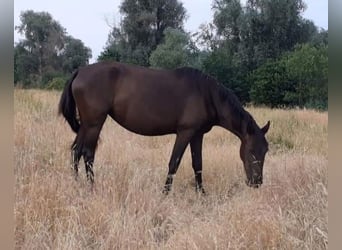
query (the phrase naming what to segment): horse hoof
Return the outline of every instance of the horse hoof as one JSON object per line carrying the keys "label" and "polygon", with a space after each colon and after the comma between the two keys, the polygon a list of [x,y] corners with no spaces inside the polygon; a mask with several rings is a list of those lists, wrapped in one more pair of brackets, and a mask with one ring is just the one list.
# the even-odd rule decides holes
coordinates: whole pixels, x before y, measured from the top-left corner
{"label": "horse hoof", "polygon": [[206,195],[206,193],[203,187],[199,188],[196,188],[196,192],[201,195]]}
{"label": "horse hoof", "polygon": [[169,190],[164,189],[162,192],[163,195],[168,195],[169,194]]}

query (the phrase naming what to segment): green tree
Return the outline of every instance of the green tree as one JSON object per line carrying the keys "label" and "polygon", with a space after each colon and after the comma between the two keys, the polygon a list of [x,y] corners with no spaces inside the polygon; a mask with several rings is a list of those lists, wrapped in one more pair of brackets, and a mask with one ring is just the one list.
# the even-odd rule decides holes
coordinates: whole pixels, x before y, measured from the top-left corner
{"label": "green tree", "polygon": [[294,103],[290,100],[286,98],[290,93],[294,93],[295,89],[294,85],[289,78],[287,71],[285,60],[270,60],[264,64],[250,74],[249,79],[251,87],[250,93],[250,97],[253,103],[258,105],[263,104],[272,107],[277,107],[293,105]]}
{"label": "green tree", "polygon": [[188,34],[180,30],[175,29],[171,28],[167,28],[164,32],[165,35],[164,42],[158,45],[156,49],[151,53],[150,60],[150,64],[152,67],[169,69],[173,69],[178,67],[187,66],[191,66],[196,68],[200,68],[199,51],[191,40]]}
{"label": "green tree", "polygon": [[83,42],[70,36],[67,36],[65,40],[65,48],[62,54],[61,53],[62,65],[63,71],[66,73],[72,73],[73,71],[81,66],[85,66],[89,63],[89,59],[92,56],[91,49],[85,46]]}
{"label": "green tree", "polygon": [[233,46],[230,42],[220,44],[217,48],[215,48],[209,52],[203,60],[202,64],[202,68],[205,73],[217,79],[218,81],[234,91],[239,98],[242,103],[245,103],[249,101],[249,89],[248,82],[246,79],[246,70],[244,66],[237,63],[232,47]]}
{"label": "green tree", "polygon": [[305,106],[306,107],[311,108],[326,109],[328,100],[328,46],[323,45],[318,47],[309,44],[305,44],[296,47],[295,51],[289,54],[285,57],[289,78],[294,80],[295,84],[295,92],[288,95],[287,98],[301,107]]}
{"label": "green tree", "polygon": [[25,36],[25,41],[21,43],[21,48],[25,48],[30,55],[37,60],[37,72],[31,72],[37,75],[37,81],[41,82],[43,77],[43,72],[52,64],[56,63],[59,54],[62,50],[64,46],[64,42],[65,30],[58,22],[54,20],[50,14],[46,12],[36,12],[29,10],[21,13],[20,17],[21,23],[19,26],[16,26],[16,30],[21,34]]}
{"label": "green tree", "polygon": [[219,40],[231,43],[231,48],[236,61],[241,65],[245,65],[249,70],[253,70],[264,63],[269,59],[274,59],[278,57],[283,53],[292,49],[297,44],[307,43],[317,32],[316,26],[309,20],[303,19],[301,15],[306,7],[303,0],[247,0],[245,8],[241,6],[240,0],[215,0],[213,5],[214,11],[214,18],[213,23],[216,27],[217,37]]}
{"label": "green tree", "polygon": [[298,43],[304,43],[309,40],[312,32],[311,28],[313,23],[302,18],[301,15],[306,7],[303,0],[248,0],[246,6],[244,17],[244,21],[241,30],[242,44],[240,53],[247,55],[243,57],[245,63],[252,70],[263,64],[269,59],[274,59],[278,57],[283,53],[290,50]]}
{"label": "green tree", "polygon": [[249,79],[251,83],[251,89],[250,94],[252,102],[259,104],[265,104],[273,107],[280,106],[295,106],[320,109],[326,109],[328,104],[328,62],[327,45],[322,45],[318,47],[309,44],[297,45],[294,51],[285,53],[282,57],[276,60],[272,60],[266,63],[251,73]]}
{"label": "green tree", "polygon": [[312,37],[310,41],[310,45],[311,44],[315,46],[319,46],[317,47],[324,45],[324,46],[328,46],[328,30],[322,29],[317,32],[319,33],[315,33]]}
{"label": "green tree", "polygon": [[25,87],[29,86],[32,82],[36,82],[37,81],[36,77],[38,72],[38,59],[37,55],[30,53],[26,46],[24,41],[20,41],[14,48],[14,82],[15,84],[20,83]]}
{"label": "green tree", "polygon": [[120,7],[120,12],[123,17],[119,27],[114,27],[109,35],[106,47],[97,60],[106,60],[111,59],[147,66],[149,65],[149,58],[152,51],[156,49],[157,45],[161,43],[164,37],[164,30],[168,27],[182,30],[184,20],[186,17],[186,12],[182,3],[177,0],[171,0],[167,1],[159,0],[124,0]]}
{"label": "green tree", "polygon": [[38,87],[43,87],[55,77],[63,77],[78,67],[84,65],[88,64],[88,61],[91,56],[91,52],[89,48],[85,47],[82,42],[67,35],[65,29],[46,12],[36,12],[29,10],[21,13],[20,19],[21,23],[16,28],[25,38],[17,43],[14,48],[14,56],[15,84],[19,83],[27,87],[33,86]]}
{"label": "green tree", "polygon": [[[202,25],[198,36],[198,43],[208,51],[208,55],[203,63],[203,70],[207,73],[214,76],[221,82],[236,92],[242,102],[246,102],[250,101],[250,92],[251,82],[248,77],[252,71],[257,69],[266,63],[267,65],[259,73],[271,70],[277,64],[271,65],[267,62],[280,58],[283,53],[293,50],[296,45],[310,42],[318,44],[324,39],[324,34],[318,36],[319,33],[316,26],[311,21],[304,19],[301,15],[306,7],[303,0],[247,0],[245,6],[242,6],[239,0],[213,0],[214,17],[213,23],[206,25]],[[274,70],[281,70],[281,67]]]}
{"label": "green tree", "polygon": [[243,17],[243,12],[240,0],[222,0],[218,1],[214,1],[213,9],[215,10],[214,15],[214,23],[217,29],[217,33],[219,36],[223,36],[224,40],[231,42],[233,51],[236,51],[240,42],[241,24],[241,20]]}
{"label": "green tree", "polygon": [[212,23],[204,23],[199,26],[199,31],[194,33],[193,36],[195,39],[196,44],[197,44],[203,49],[201,50],[209,53],[215,49],[217,49],[219,46],[220,41],[216,31],[216,26]]}

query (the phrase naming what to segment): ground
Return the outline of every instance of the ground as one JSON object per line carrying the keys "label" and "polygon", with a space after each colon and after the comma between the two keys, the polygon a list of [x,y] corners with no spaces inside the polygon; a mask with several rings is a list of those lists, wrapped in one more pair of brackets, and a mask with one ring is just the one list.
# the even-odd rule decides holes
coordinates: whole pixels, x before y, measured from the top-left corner
{"label": "ground", "polygon": [[14,125],[15,199],[14,209],[15,219],[15,243],[17,249],[208,249],[327,249],[328,241],[327,179],[328,153],[328,113],[305,110],[287,110],[247,107],[261,126],[271,119],[271,127],[267,135],[270,150],[266,157],[264,169],[264,185],[257,190],[245,186],[245,175],[239,155],[239,140],[226,130],[216,127],[204,136],[203,157],[203,181],[207,196],[196,196],[189,149],[187,149],[175,178],[172,193],[166,197],[161,193],[167,173],[167,165],[175,136],[147,137],[134,134],[124,129],[108,118],[103,128],[95,160],[95,191],[91,191],[85,177],[84,164],[80,165],[80,179],[76,182],[73,177],[70,162],[70,146],[75,136],[66,122],[56,115],[60,92],[54,91],[29,90],[16,89],[14,93]]}

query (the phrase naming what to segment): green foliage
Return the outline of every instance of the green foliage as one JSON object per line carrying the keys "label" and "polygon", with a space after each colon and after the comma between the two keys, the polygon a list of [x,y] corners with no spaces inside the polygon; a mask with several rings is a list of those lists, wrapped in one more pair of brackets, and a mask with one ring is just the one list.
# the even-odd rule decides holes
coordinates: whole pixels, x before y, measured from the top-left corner
{"label": "green foliage", "polygon": [[63,90],[65,84],[67,80],[67,78],[65,77],[56,77],[52,79],[46,84],[46,89],[51,90]]}
{"label": "green foliage", "polygon": [[316,33],[311,37],[310,44],[314,45],[315,46],[322,46],[320,45],[328,46],[328,31],[323,29]]}
{"label": "green foliage", "polygon": [[227,44],[222,45],[207,55],[202,64],[202,68],[205,73],[214,77],[218,81],[234,91],[237,96],[239,97],[240,101],[244,103],[249,101],[248,90],[249,88],[248,83],[245,79],[245,71],[244,67],[240,67],[236,62],[232,50],[230,43],[225,43]]}
{"label": "green foliage", "polygon": [[286,100],[285,96],[288,96],[288,93],[292,93],[291,89],[292,85],[288,78],[287,74],[287,70],[284,61],[276,61],[270,60],[254,71],[252,73],[249,78],[249,80],[251,87],[250,93],[250,97],[253,103],[258,104],[264,104],[273,107],[277,107],[291,104]]}
{"label": "green foliage", "polygon": [[223,36],[227,40],[231,41],[232,45],[234,46],[234,50],[236,50],[238,45],[240,41],[241,25],[241,20],[243,17],[243,12],[240,0],[223,0],[219,1],[215,1],[214,6],[215,11],[214,16],[214,23],[216,26],[218,35]]}
{"label": "green foliage", "polygon": [[115,44],[113,44],[111,45],[106,47],[104,51],[101,52],[97,59],[99,61],[111,61],[109,60],[117,61],[121,61],[121,52]]}
{"label": "green foliage", "polygon": [[295,51],[287,53],[279,59],[267,62],[256,70],[252,72],[249,79],[251,83],[250,95],[253,102],[257,104],[265,104],[273,107],[284,106],[295,106],[319,109],[327,109],[328,99],[328,61],[327,46],[324,45],[317,47],[308,44],[304,44],[296,47]]}
{"label": "green foliage", "polygon": [[298,43],[306,43],[317,33],[317,29],[311,21],[306,20],[301,17],[301,13],[306,9],[303,0],[248,0],[244,9],[239,0],[216,0],[213,5],[214,11],[214,16],[213,25],[215,26],[217,35],[208,35],[208,29],[205,29],[204,35],[200,35],[201,39],[213,39],[225,42],[207,41],[203,43],[220,45],[228,42],[231,44],[232,52],[237,61],[240,65],[244,65],[250,71],[255,69],[264,63],[269,59],[275,59],[282,55],[283,52],[291,50]]}
{"label": "green foliage", "polygon": [[[19,67],[25,68],[29,68],[29,65],[18,65],[18,64],[34,60],[36,66],[35,69],[26,79],[35,78],[40,82],[41,82],[44,70],[52,64],[57,62],[58,53],[60,53],[64,46],[64,40],[65,30],[58,22],[54,20],[50,14],[46,12],[35,12],[29,9],[28,11],[22,12],[20,17],[21,23],[20,25],[16,27],[19,33],[25,35],[25,40],[21,41],[16,59],[19,61],[15,62]],[[22,59],[21,55],[26,58]],[[29,76],[32,74],[36,76]]]}
{"label": "green foliage", "polygon": [[23,87],[27,87],[28,86],[33,82],[36,80],[32,78],[37,74],[38,70],[38,57],[28,51],[25,47],[25,46],[24,42],[19,42],[14,48],[14,82],[15,84],[20,83]]}
{"label": "green foliage", "polygon": [[167,28],[164,32],[165,37],[164,42],[158,45],[156,49],[151,53],[150,60],[150,64],[152,67],[169,69],[173,69],[179,67],[186,66],[190,66],[194,67],[199,68],[200,61],[199,57],[198,50],[194,45],[191,40],[188,34],[184,33],[183,31],[171,28]]}
{"label": "green foliage", "polygon": [[120,7],[120,12],[123,17],[119,27],[114,27],[109,35],[106,48],[104,50],[98,58],[98,61],[107,60],[113,60],[137,64],[144,66],[149,66],[149,58],[153,50],[163,41],[164,35],[164,30],[169,27],[182,30],[184,20],[187,15],[182,3],[177,0],[171,0],[167,1],[159,0],[124,0]]}
{"label": "green foliage", "polygon": [[83,42],[70,36],[67,36],[65,29],[46,12],[36,12],[29,10],[21,13],[20,19],[22,23],[15,28],[26,38],[16,44],[14,48],[14,84],[19,84],[25,87],[44,87],[54,77],[71,73],[74,69],[87,64],[91,54],[90,49],[84,46]]}
{"label": "green foliage", "polygon": [[297,43],[304,43],[308,41],[312,33],[316,31],[312,22],[302,19],[301,15],[306,7],[303,0],[262,0],[258,1],[252,0],[248,0],[241,28],[241,33],[243,49],[242,53],[247,53],[248,57],[246,57],[250,69],[254,69],[264,63],[269,59],[274,59],[279,57],[283,52],[291,50]]}
{"label": "green foliage", "polygon": [[285,57],[289,78],[294,80],[295,93],[292,93],[290,100],[300,107],[326,109],[328,100],[328,47],[323,45],[318,47],[307,44],[296,47],[296,50]]}
{"label": "green foliage", "polygon": [[45,71],[42,77],[41,82],[41,86],[37,86],[37,87],[41,87],[45,88],[52,79],[61,77],[65,77],[66,73],[65,75],[64,72],[53,70],[55,69],[51,69],[46,71]]}
{"label": "green foliage", "polygon": [[85,66],[89,63],[89,59],[92,56],[91,51],[88,47],[85,47],[84,43],[80,40],[74,38],[70,36],[67,36],[66,39],[65,48],[61,56],[62,62],[62,67],[64,72],[67,73],[71,73],[81,66]]}
{"label": "green foliage", "polygon": [[[251,101],[255,103],[276,106],[293,105],[311,107],[323,107],[327,96],[322,83],[318,75],[314,76],[302,67],[298,57],[289,65],[286,59],[280,60],[283,54],[294,50],[297,44],[310,44],[318,47],[322,45],[327,46],[327,31],[319,31],[312,21],[304,19],[301,15],[306,7],[303,0],[248,0],[243,8],[239,0],[215,0],[213,5],[214,13],[213,23],[201,26],[201,31],[197,34],[198,42],[208,53],[202,64],[202,69],[235,92],[243,103]],[[304,54],[316,53],[312,50],[308,50],[298,56],[304,60],[310,60]],[[319,57],[314,56],[315,63],[323,67],[323,61],[319,62]],[[312,84],[318,80],[321,84]],[[305,93],[305,98],[299,97]],[[322,93],[321,98],[316,93]],[[296,72],[300,68],[304,71]],[[302,86],[311,86],[303,89]],[[314,65],[313,60],[309,65]]]}

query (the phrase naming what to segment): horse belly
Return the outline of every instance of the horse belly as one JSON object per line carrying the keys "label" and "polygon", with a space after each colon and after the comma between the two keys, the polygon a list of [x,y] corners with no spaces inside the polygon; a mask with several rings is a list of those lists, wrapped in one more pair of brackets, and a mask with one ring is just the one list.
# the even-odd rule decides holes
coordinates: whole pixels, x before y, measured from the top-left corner
{"label": "horse belly", "polygon": [[140,105],[136,105],[132,104],[128,106],[124,107],[125,106],[116,105],[114,115],[111,117],[123,127],[135,133],[143,135],[162,135],[174,133],[176,132],[177,124],[177,114],[175,114],[175,110],[165,107],[150,106],[145,103],[141,103]]}

